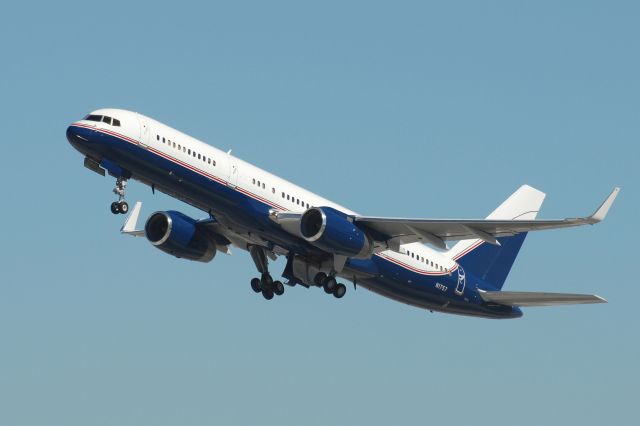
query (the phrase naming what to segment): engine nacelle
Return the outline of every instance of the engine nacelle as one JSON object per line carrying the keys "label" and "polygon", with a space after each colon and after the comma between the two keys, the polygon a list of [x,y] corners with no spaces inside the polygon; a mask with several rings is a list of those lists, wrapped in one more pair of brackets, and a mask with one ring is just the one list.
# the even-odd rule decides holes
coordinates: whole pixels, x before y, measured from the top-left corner
{"label": "engine nacelle", "polygon": [[216,251],[216,243],[213,237],[206,230],[200,229],[196,226],[196,220],[176,211],[161,211],[152,214],[148,219],[145,225],[145,233],[147,238],[154,246],[163,251],[176,257],[201,262],[209,262],[215,257]]}
{"label": "engine nacelle", "polygon": [[302,216],[300,222],[300,232],[306,241],[323,250],[330,253],[351,257],[363,258],[367,258],[373,253],[373,246],[369,237],[360,229],[343,213],[329,207],[315,207],[306,211]]}

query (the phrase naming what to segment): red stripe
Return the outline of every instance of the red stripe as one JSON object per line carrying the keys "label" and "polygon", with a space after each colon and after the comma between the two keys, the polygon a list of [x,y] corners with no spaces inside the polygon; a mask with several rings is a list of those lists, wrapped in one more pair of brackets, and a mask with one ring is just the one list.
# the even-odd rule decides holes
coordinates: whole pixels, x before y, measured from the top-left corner
{"label": "red stripe", "polygon": [[[194,167],[174,157],[168,155],[149,146],[146,146],[147,149],[166,159],[191,170],[199,174],[224,185],[228,186],[228,182]],[[424,275],[431,275],[435,276],[446,275],[458,269],[457,263],[449,272],[429,272],[425,270],[418,269],[405,263],[392,258],[382,253],[376,254],[380,257],[405,268]],[[90,125],[86,125],[82,123],[73,123],[72,126],[82,127],[109,134],[116,137],[124,140],[135,145],[141,145],[138,141],[116,132],[105,129],[100,129]],[[257,200],[283,211],[289,211],[286,208],[265,199],[240,187],[236,186],[234,189]],[[480,241],[452,259],[455,261],[484,242]]]}
{"label": "red stripe", "polygon": [[453,260],[456,260],[465,255],[476,248],[481,245],[484,241],[480,240],[469,247],[459,254],[454,257]]}
{"label": "red stripe", "polygon": [[[228,186],[228,182],[194,167],[174,157],[168,155],[150,146],[146,146],[147,149],[166,159],[182,166],[190,170],[217,182]],[[135,145],[140,145],[140,143],[134,139],[128,137],[124,135],[105,129],[100,129],[93,126],[87,125],[80,123],[74,123],[72,125],[106,133],[124,140]],[[239,192],[241,192],[257,200],[283,211],[287,211],[286,208],[267,200],[237,186],[234,188]]]}

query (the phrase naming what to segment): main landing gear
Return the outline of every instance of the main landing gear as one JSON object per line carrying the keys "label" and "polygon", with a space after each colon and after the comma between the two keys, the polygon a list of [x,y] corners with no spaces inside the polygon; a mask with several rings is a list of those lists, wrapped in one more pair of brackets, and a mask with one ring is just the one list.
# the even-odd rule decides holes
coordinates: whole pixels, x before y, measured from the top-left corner
{"label": "main landing gear", "polygon": [[260,247],[252,246],[248,249],[258,270],[261,274],[261,278],[253,278],[251,281],[251,288],[257,293],[262,293],[263,297],[268,300],[273,299],[274,295],[280,295],[284,294],[284,284],[280,281],[274,281],[269,272],[268,271],[268,262],[264,250]]}
{"label": "main landing gear", "polygon": [[315,285],[324,289],[325,293],[330,294],[339,299],[343,297],[346,293],[346,286],[343,284],[337,282],[334,276],[325,274],[324,272],[320,272],[315,276],[314,281]]}
{"label": "main landing gear", "polygon": [[124,200],[127,180],[121,177],[117,177],[116,186],[113,191],[120,199],[116,202],[111,203],[111,212],[114,214],[126,214],[129,209],[128,203]]}
{"label": "main landing gear", "polygon": [[261,278],[253,278],[251,281],[251,288],[257,293],[261,293],[265,299],[270,300],[276,295],[280,296],[280,295],[284,294],[284,284],[280,281],[274,281],[269,273],[263,273]]}
{"label": "main landing gear", "polygon": [[[249,252],[257,268],[261,275],[259,278],[253,278],[250,283],[252,290],[256,293],[261,293],[265,299],[270,300],[276,295],[281,296],[284,292],[284,286],[282,282],[273,280],[268,270],[268,262],[265,249],[258,246],[248,246]],[[322,287],[327,294],[331,294],[336,298],[341,299],[346,293],[347,289],[345,285],[337,282],[334,273],[327,274],[323,272],[319,272],[314,278],[314,284],[319,287]]]}

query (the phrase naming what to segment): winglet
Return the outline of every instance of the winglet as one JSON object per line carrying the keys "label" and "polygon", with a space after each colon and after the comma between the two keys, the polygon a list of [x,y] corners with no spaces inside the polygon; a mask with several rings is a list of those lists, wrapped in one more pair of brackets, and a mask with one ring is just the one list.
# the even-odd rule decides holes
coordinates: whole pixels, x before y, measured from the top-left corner
{"label": "winglet", "polygon": [[600,222],[605,219],[608,212],[615,200],[620,190],[620,187],[615,187],[611,193],[607,198],[601,205],[589,218],[591,223],[596,223]]}
{"label": "winglet", "polygon": [[138,201],[133,208],[127,218],[124,224],[121,229],[121,233],[130,235],[135,236],[144,236],[145,234],[144,230],[136,230],[138,220],[141,210],[142,202]]}

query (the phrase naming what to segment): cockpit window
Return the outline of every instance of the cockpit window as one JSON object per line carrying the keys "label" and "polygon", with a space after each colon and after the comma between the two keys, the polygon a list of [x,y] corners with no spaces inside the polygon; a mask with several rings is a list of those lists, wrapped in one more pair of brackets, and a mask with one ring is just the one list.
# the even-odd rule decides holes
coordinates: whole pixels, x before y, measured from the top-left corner
{"label": "cockpit window", "polygon": [[107,116],[98,115],[94,115],[90,114],[85,117],[84,120],[99,122],[103,122],[107,124],[120,127],[122,125],[121,124],[120,120]]}

